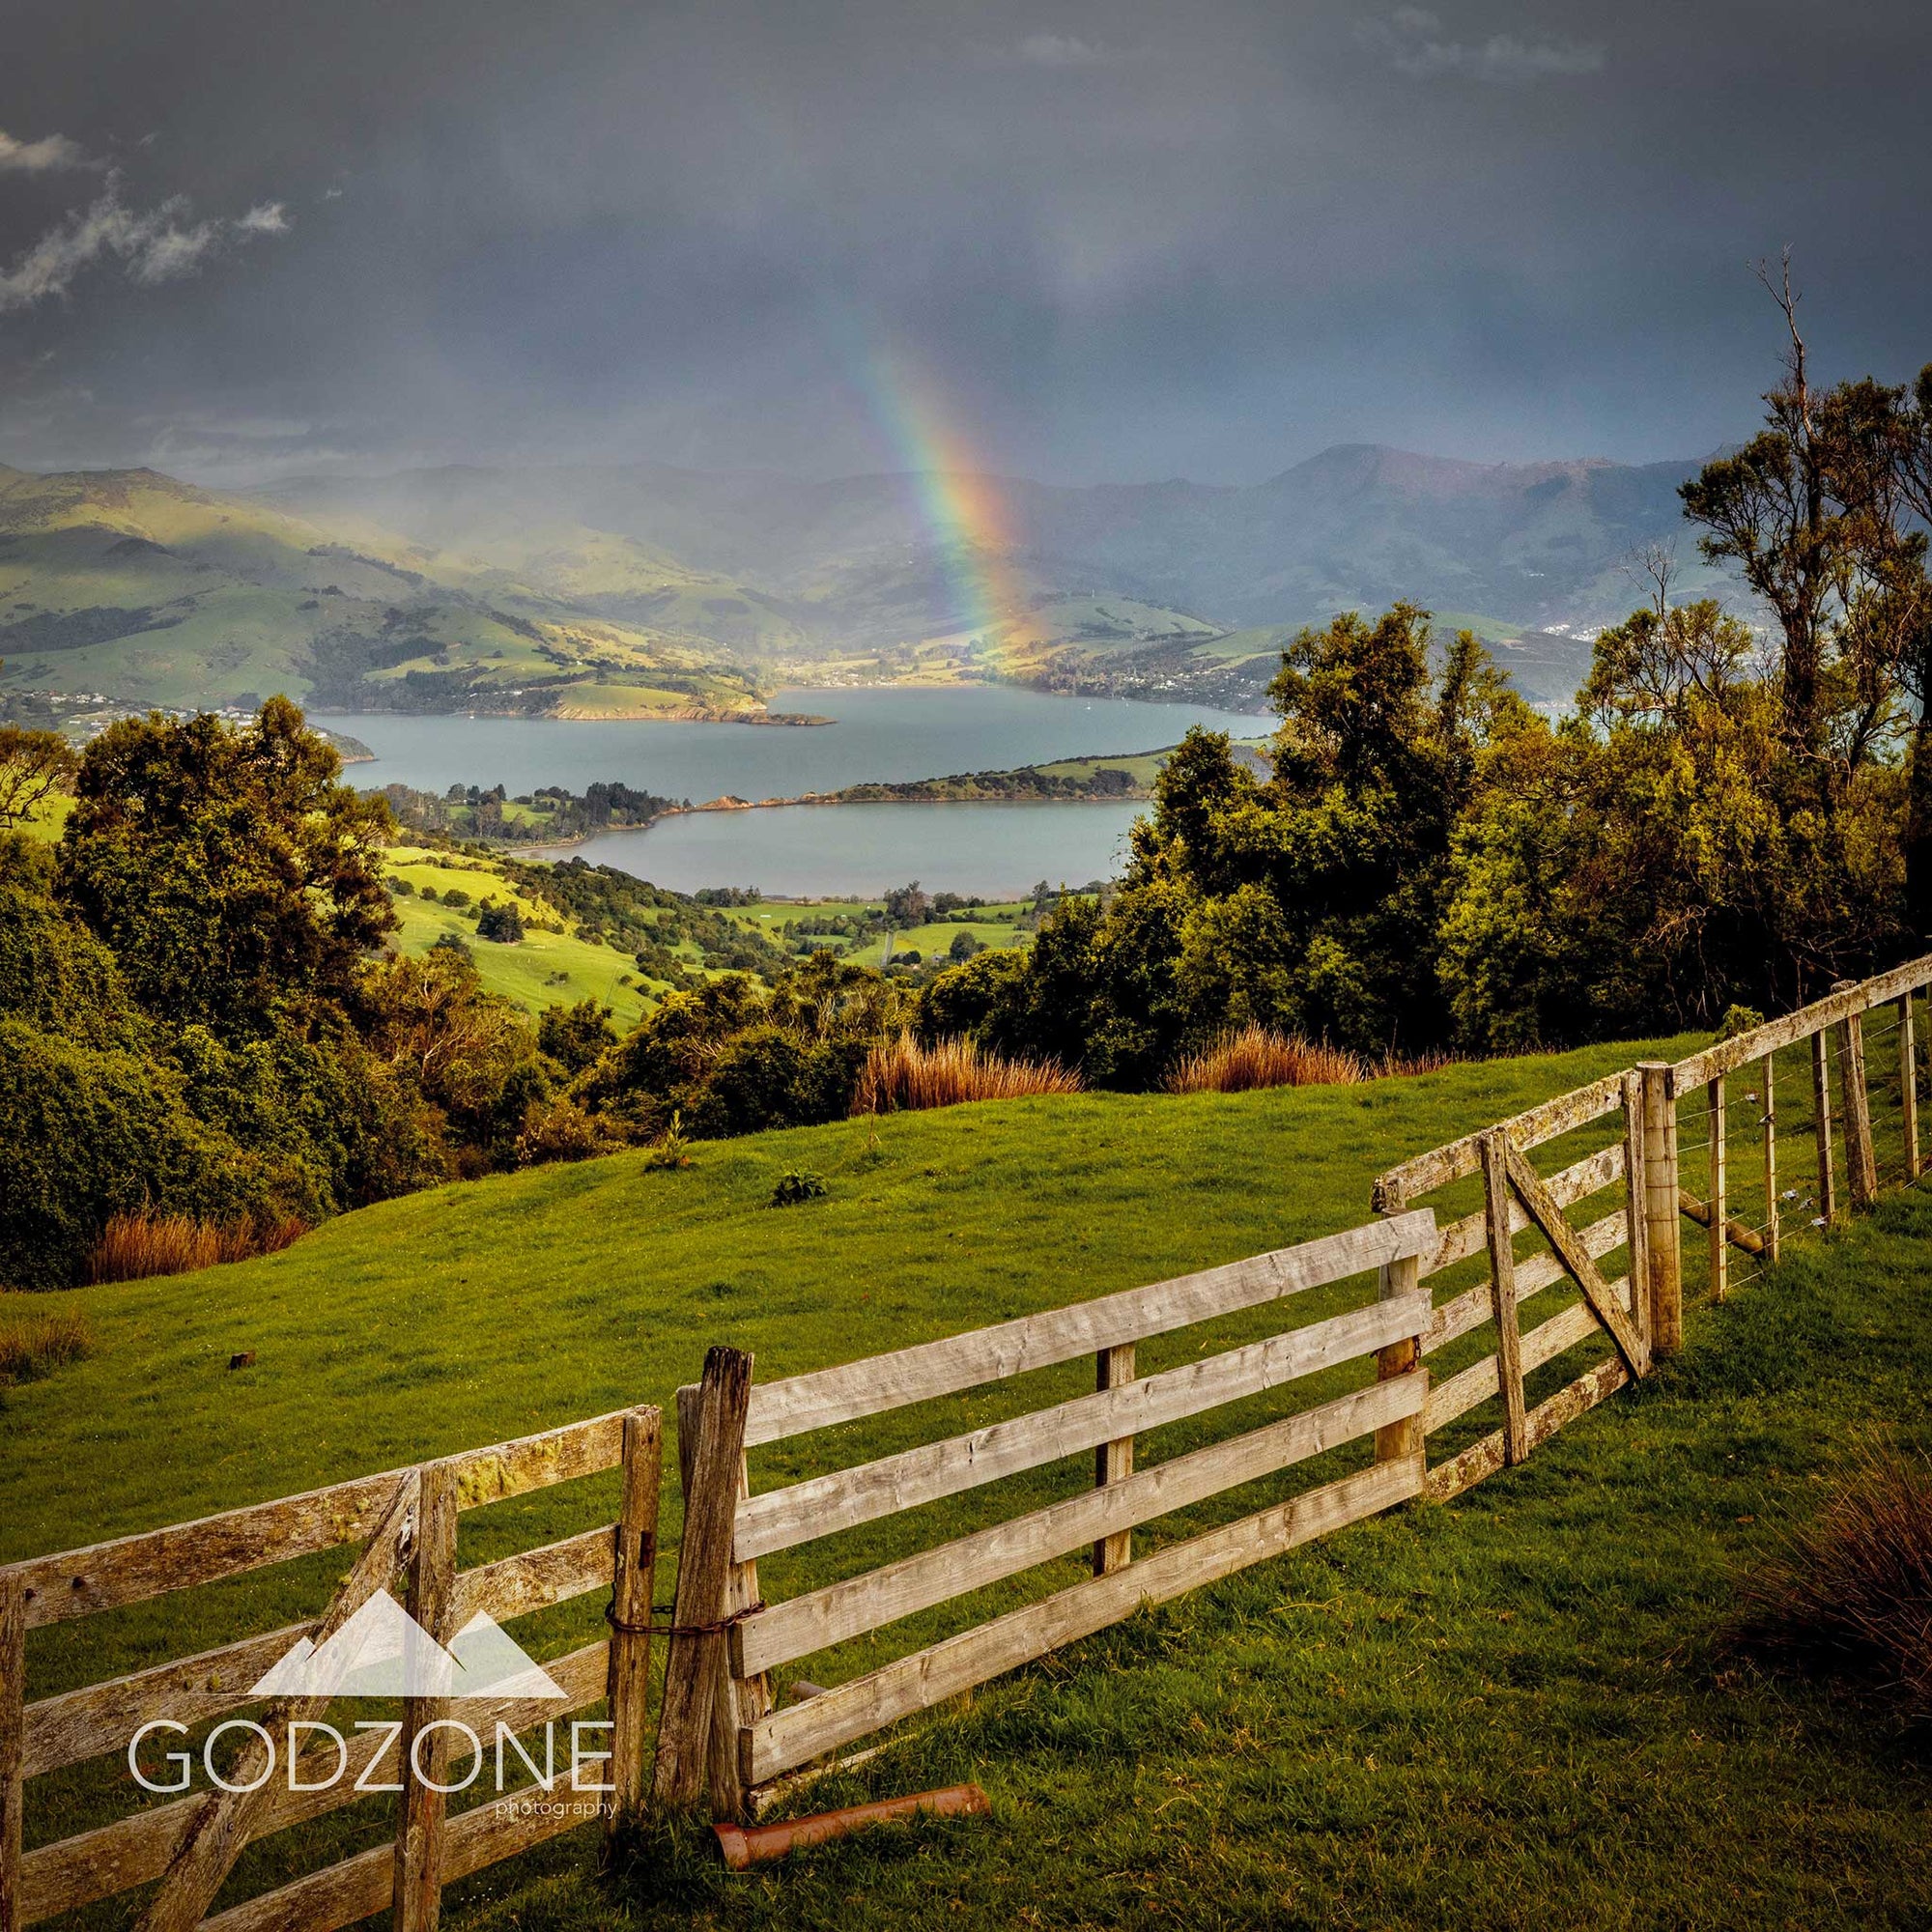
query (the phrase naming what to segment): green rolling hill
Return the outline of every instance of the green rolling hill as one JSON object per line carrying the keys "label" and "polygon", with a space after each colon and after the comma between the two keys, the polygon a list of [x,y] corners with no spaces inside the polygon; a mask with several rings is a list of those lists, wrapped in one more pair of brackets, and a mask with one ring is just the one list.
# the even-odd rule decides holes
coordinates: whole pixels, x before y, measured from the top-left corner
{"label": "green rolling hill", "polygon": [[[729,716],[755,713],[774,685],[837,679],[1005,678],[1049,689],[1208,700],[1257,710],[1282,642],[1299,625],[1409,597],[1490,639],[1529,697],[1562,703],[1583,678],[1594,628],[1623,616],[1638,595],[1627,560],[1637,544],[1674,538],[1689,555],[1675,493],[1688,465],[1477,465],[1344,445],[1257,486],[1060,487],[998,480],[1009,531],[994,558],[931,526],[920,479],[899,474],[827,480],[698,473],[651,466],[425,470],[380,478],[327,476],[226,496],[147,470],[36,475],[0,469],[0,648],[6,692],[99,693],[124,703],[219,704],[282,691],[327,708],[575,716]],[[1717,573],[1693,564],[1680,578],[1685,595],[1723,587]],[[1005,607],[988,612],[976,587],[995,564]]]}
{"label": "green rolling hill", "polygon": [[0,648],[7,689],[99,694],[124,702],[181,706],[246,702],[278,690],[325,707],[440,711],[468,708],[556,715],[730,715],[763,709],[749,673],[696,633],[626,624],[523,582],[511,568],[456,557],[357,522],[326,528],[260,502],[218,495],[148,470],[41,475],[0,469]]}

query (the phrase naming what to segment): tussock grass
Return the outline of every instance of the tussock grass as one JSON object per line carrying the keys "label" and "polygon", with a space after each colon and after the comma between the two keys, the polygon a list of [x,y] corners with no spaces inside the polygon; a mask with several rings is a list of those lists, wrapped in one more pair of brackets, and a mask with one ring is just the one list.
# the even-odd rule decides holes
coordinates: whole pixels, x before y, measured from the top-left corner
{"label": "tussock grass", "polygon": [[41,1379],[65,1366],[93,1352],[93,1338],[85,1316],[75,1311],[60,1311],[12,1321],[0,1313],[0,1384]]}
{"label": "tussock grass", "polygon": [[1173,1094],[1210,1092],[1234,1094],[1268,1088],[1356,1084],[1374,1079],[1433,1072],[1452,1064],[1449,1056],[1437,1053],[1406,1058],[1391,1055],[1376,1063],[1349,1051],[1251,1023],[1228,1034],[1208,1048],[1178,1060],[1163,1084]]}
{"label": "tussock grass", "polygon": [[874,1045],[860,1072],[852,1111],[855,1116],[881,1112],[924,1110],[984,1100],[1008,1100],[1044,1094],[1070,1094],[1085,1091],[1080,1077],[1054,1063],[1006,1059],[984,1052],[967,1038],[949,1038],[928,1047],[908,1034]]}
{"label": "tussock grass", "polygon": [[1372,1076],[1366,1063],[1353,1053],[1250,1023],[1203,1050],[1179,1060],[1165,1080],[1167,1091],[1177,1094],[1210,1092],[1238,1093],[1265,1088],[1361,1083]]}
{"label": "tussock grass", "polygon": [[1870,1447],[1854,1463],[1815,1517],[1792,1533],[1787,1548],[1749,1577],[1743,1590],[1745,1608],[1734,1637],[1741,1652],[1812,1675],[1864,1678],[1897,1698],[1912,1716],[1932,1716],[1932,1457]]}
{"label": "tussock grass", "polygon": [[287,1249],[308,1230],[298,1217],[282,1214],[254,1216],[226,1227],[181,1214],[157,1215],[142,1213],[112,1215],[89,1256],[89,1282],[100,1284],[185,1273]]}

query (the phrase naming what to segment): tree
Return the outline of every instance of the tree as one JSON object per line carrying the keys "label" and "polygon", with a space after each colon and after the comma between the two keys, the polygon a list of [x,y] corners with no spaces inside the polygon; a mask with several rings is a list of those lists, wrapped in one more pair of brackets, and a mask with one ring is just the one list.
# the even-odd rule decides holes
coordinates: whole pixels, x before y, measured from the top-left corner
{"label": "tree", "polygon": [[557,1005],[547,1007],[539,1018],[537,1039],[539,1049],[562,1065],[567,1073],[575,1075],[593,1065],[608,1047],[617,1044],[618,1036],[610,1023],[612,1010],[591,998],[568,1007]]}
{"label": "tree", "polygon": [[382,841],[393,825],[385,805],[337,782],[340,762],[329,745],[306,729],[298,708],[280,696],[267,702],[254,724],[239,731],[207,714],[180,723],[158,715],[114,724],[87,749],[75,781],[76,803],[59,844],[60,891],[118,957],[141,1004],[163,1019],[205,1023],[228,1035],[267,1029],[277,1002],[293,997],[345,1002],[352,994],[357,963],[397,923],[381,877]]}
{"label": "tree", "polygon": [[479,912],[477,923],[478,938],[503,944],[520,944],[526,933],[519,907],[512,903],[505,905],[486,905]]}
{"label": "tree", "polygon": [[1788,336],[1783,379],[1766,393],[1767,426],[1740,450],[1710,463],[1679,491],[1688,516],[1706,530],[1698,546],[1708,560],[1736,562],[1749,586],[1773,608],[1783,636],[1783,724],[1801,753],[1817,751],[1819,684],[1830,616],[1839,577],[1833,514],[1830,502],[1825,446],[1819,433],[1817,400],[1808,377],[1806,346],[1797,325],[1798,297],[1792,290],[1788,251],[1777,285],[1761,267],[1760,276],[1782,311]]}
{"label": "tree", "polygon": [[929,916],[931,901],[916,880],[904,886],[888,890],[883,896],[885,917],[889,925],[904,929],[915,928],[926,923]]}
{"label": "tree", "polygon": [[57,790],[64,787],[77,768],[78,758],[64,737],[55,731],[27,729],[14,724],[0,724],[0,832],[33,818],[37,808]]}
{"label": "tree", "polygon": [[1911,526],[1914,423],[1904,391],[1865,379],[1820,392],[1812,385],[1787,253],[1778,281],[1759,270],[1783,318],[1787,338],[1782,380],[1766,394],[1766,427],[1741,449],[1707,466],[1680,490],[1688,516],[1706,530],[1699,547],[1709,560],[1733,562],[1776,616],[1782,641],[1776,668],[1783,728],[1795,751],[1813,767],[1813,798],[1821,810],[1833,811],[1845,784],[1900,726],[1895,704],[1924,648],[1928,621],[1924,531]]}

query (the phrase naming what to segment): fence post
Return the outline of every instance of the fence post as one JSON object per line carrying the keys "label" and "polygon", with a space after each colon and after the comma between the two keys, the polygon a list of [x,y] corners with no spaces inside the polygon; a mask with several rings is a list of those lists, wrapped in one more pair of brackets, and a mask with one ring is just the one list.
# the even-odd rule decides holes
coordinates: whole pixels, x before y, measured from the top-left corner
{"label": "fence post", "polygon": [[[748,1795],[739,1756],[740,1726],[763,1717],[773,1708],[768,1677],[762,1673],[742,1679],[734,1676],[730,1661],[731,1647],[728,1636],[718,1648],[717,1688],[713,1702],[712,1744],[708,1761],[710,1797],[714,1818],[745,1822]],[[725,1617],[753,1608],[760,1600],[756,1562],[731,1563],[727,1570],[724,1605]],[[741,1451],[736,1500],[747,1499],[751,1493],[747,1460]]]}
{"label": "fence post", "polygon": [[1726,1081],[1721,1073],[1710,1079],[1707,1086],[1709,1208],[1708,1270],[1710,1299],[1717,1303],[1725,1299],[1728,1281],[1726,1101]]}
{"label": "fence post", "polygon": [[[448,1695],[406,1696],[399,1745],[399,1773],[404,1784],[396,1850],[392,1924],[395,1932],[433,1932],[439,1923],[446,1796],[439,1787],[447,1783],[449,1749],[447,1729],[429,1730],[448,1716]],[[411,1553],[407,1596],[408,1614],[438,1643],[446,1648],[455,1633],[450,1628],[456,1564],[457,1502],[454,1470],[446,1461],[425,1464],[420,1471],[420,1500],[414,1547]],[[433,1660],[423,1657],[417,1669],[434,1670]],[[427,1730],[427,1749],[418,1746]]]}
{"label": "fence post", "polygon": [[1821,1029],[1811,1036],[1815,1135],[1817,1151],[1820,1218],[1829,1226],[1836,1221],[1836,1199],[1833,1153],[1832,1115],[1827,1031]]}
{"label": "fence post", "polygon": [[1486,1229],[1492,1268],[1492,1306],[1497,1336],[1498,1376],[1505,1408],[1505,1462],[1514,1466],[1527,1456],[1526,1406],[1520,1361],[1520,1341],[1513,1259],[1512,1206],[1504,1150],[1504,1129],[1486,1131],[1480,1143],[1485,1187]]}
{"label": "fence post", "polygon": [[1669,1356],[1681,1350],[1683,1334],[1679,1186],[1674,1072],[1668,1063],[1641,1063],[1637,1069],[1642,1081],[1643,1118],[1644,1189],[1650,1321],[1649,1339],[1654,1358]]}
{"label": "fence post", "polygon": [[[1402,1462],[1426,1453],[1426,1416],[1420,1409],[1413,1415],[1380,1427],[1375,1432],[1375,1457],[1377,1463]],[[1393,1380],[1419,1368],[1423,1360],[1421,1337],[1406,1337],[1377,1351],[1377,1381]],[[1378,1299],[1389,1300],[1410,1293],[1420,1286],[1420,1257],[1409,1256],[1384,1264],[1378,1274]],[[1403,1213],[1406,1202],[1399,1183],[1383,1188],[1378,1202],[1384,1216]]]}
{"label": "fence post", "polygon": [[607,1696],[612,1724],[611,1777],[616,1788],[607,1819],[607,1839],[642,1810],[648,1792],[648,1681],[653,1585],[656,1561],[661,1473],[661,1413],[655,1406],[639,1406],[625,1415],[623,1429],[623,1489],[619,1520],[615,1529],[614,1567]]}
{"label": "fence post", "polygon": [[661,1804],[692,1807],[705,1787],[712,1742],[712,1722],[725,1643],[723,1626],[743,1463],[744,1435],[752,1378],[752,1354],[718,1346],[707,1352],[702,1379],[689,1404],[679,1391],[680,1456],[689,1476],[655,1765],[654,1792]]}
{"label": "fence post", "polygon": [[1629,1293],[1634,1322],[1647,1347],[1651,1341],[1648,1227],[1647,1223],[1643,1082],[1640,1074],[1632,1069],[1623,1075],[1622,1092],[1624,1125],[1625,1181]]}
{"label": "fence post", "polygon": [[[1095,1446],[1095,1487],[1122,1482],[1132,1474],[1134,1462],[1134,1437],[1129,1435]],[[1136,1345],[1130,1342],[1096,1351],[1096,1390],[1103,1391],[1120,1387],[1135,1379]],[[1093,1547],[1093,1574],[1096,1577],[1107,1576],[1130,1564],[1132,1530],[1123,1530],[1096,1539]]]}
{"label": "fence post", "polygon": [[1899,1074],[1902,1111],[1902,1135],[1904,1146],[1905,1177],[1908,1182],[1918,1179],[1921,1171],[1916,1078],[1915,1028],[1912,992],[1908,991],[1897,1000]]}
{"label": "fence post", "polygon": [[19,1932],[23,1921],[20,1875],[23,1822],[24,1759],[25,1583],[17,1569],[0,1570],[0,1932]]}
{"label": "fence post", "polygon": [[1779,1257],[1780,1211],[1777,1187],[1776,1142],[1776,1110],[1775,1091],[1775,1052],[1764,1056],[1761,1085],[1762,1117],[1761,1123],[1764,1189],[1766,1197],[1765,1261],[1775,1264]]}
{"label": "fence post", "polygon": [[[1857,1012],[1839,1023],[1840,1080],[1844,1105],[1846,1162],[1850,1206],[1854,1211],[1870,1208],[1876,1200],[1877,1187],[1864,1057],[1862,1012]],[[1836,981],[1833,991],[1856,991],[1856,981]]]}

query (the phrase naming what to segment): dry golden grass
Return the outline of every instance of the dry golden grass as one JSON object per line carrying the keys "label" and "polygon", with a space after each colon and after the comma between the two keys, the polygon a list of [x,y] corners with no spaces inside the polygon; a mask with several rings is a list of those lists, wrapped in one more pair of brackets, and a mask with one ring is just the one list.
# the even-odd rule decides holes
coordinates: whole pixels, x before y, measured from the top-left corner
{"label": "dry golden grass", "polygon": [[1366,1064],[1356,1055],[1251,1023],[1224,1037],[1210,1047],[1178,1061],[1165,1081],[1167,1091],[1178,1094],[1208,1092],[1236,1093],[1270,1087],[1358,1083],[1372,1076]]}
{"label": "dry golden grass", "polygon": [[1165,1080],[1166,1091],[1176,1094],[1207,1092],[1237,1093],[1281,1086],[1354,1084],[1372,1079],[1434,1071],[1452,1064],[1450,1055],[1435,1053],[1405,1058],[1391,1054],[1375,1063],[1350,1052],[1251,1023],[1223,1037],[1208,1048],[1177,1061]]}
{"label": "dry golden grass", "polygon": [[1813,1521],[1791,1534],[1781,1554],[1744,1583],[1743,1611],[1732,1636],[1739,1648],[1772,1662],[1819,1674],[1842,1673],[1871,1681],[1916,1716],[1932,1715],[1932,1460],[1901,1451],[1866,1452]]}
{"label": "dry golden grass", "polygon": [[1054,1063],[1005,1059],[983,1052],[970,1040],[951,1037],[926,1047],[908,1034],[874,1045],[861,1070],[852,1109],[854,1114],[940,1108],[968,1102],[1046,1094],[1070,1094],[1085,1091],[1080,1077]]}
{"label": "dry golden grass", "polygon": [[0,1382],[15,1382],[38,1379],[92,1352],[93,1340],[84,1317],[76,1312],[54,1312],[13,1321],[0,1314]]}
{"label": "dry golden grass", "polygon": [[305,1223],[291,1215],[257,1215],[226,1228],[181,1214],[157,1215],[144,1213],[112,1215],[89,1257],[89,1281],[108,1283],[192,1271],[285,1249],[307,1231]]}

